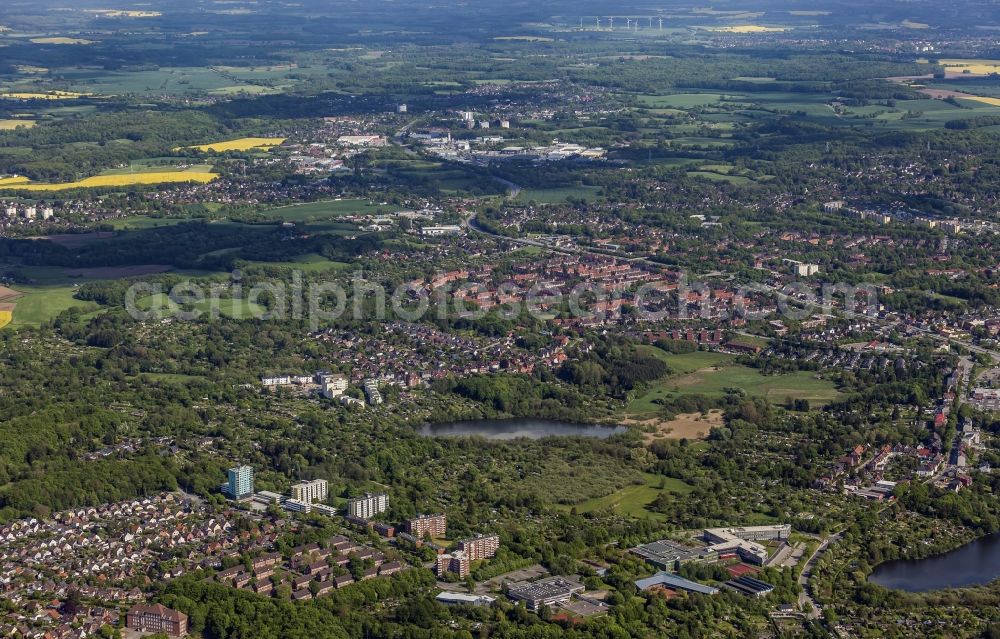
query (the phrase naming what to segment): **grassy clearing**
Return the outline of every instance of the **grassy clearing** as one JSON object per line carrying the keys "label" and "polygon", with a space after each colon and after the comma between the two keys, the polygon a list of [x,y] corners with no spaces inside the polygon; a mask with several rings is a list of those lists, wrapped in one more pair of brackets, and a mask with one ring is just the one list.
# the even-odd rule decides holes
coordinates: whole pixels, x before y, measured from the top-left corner
{"label": "grassy clearing", "polygon": [[560,506],[566,510],[574,508],[580,513],[585,513],[610,509],[619,515],[638,518],[651,517],[662,520],[666,519],[666,515],[649,511],[645,508],[662,492],[671,492],[683,495],[689,494],[694,487],[678,479],[659,476],[644,472],[643,477],[646,483],[627,486],[608,495],[584,501],[572,506]]}
{"label": "grassy clearing", "polygon": [[698,178],[699,177],[715,181],[722,181],[740,185],[754,183],[754,180],[744,176],[710,171],[690,171],[686,173],[690,177]]}
{"label": "grassy clearing", "polygon": [[294,268],[301,271],[310,273],[334,271],[340,270],[351,266],[347,263],[329,260],[321,255],[313,253],[298,256],[292,260],[280,262],[273,262],[251,261],[246,262],[247,266],[282,268]]}
{"label": "grassy clearing", "polygon": [[673,354],[651,345],[641,345],[637,349],[645,355],[651,355],[664,361],[671,369],[674,374],[690,373],[708,367],[720,365],[731,361],[735,358],[729,354],[707,351],[696,351],[691,353]]}
{"label": "grassy clearing", "polygon": [[157,373],[147,372],[139,374],[138,378],[146,378],[152,381],[183,383],[195,381],[202,381],[208,379],[204,376],[175,373]]}
{"label": "grassy clearing", "polygon": [[[139,310],[161,312],[165,316],[172,316],[184,311],[195,311],[202,314],[208,314],[212,312],[213,300],[206,299],[183,308],[172,300],[166,293],[148,296],[135,301]],[[263,317],[267,313],[267,309],[251,300],[243,298],[238,300],[232,299],[218,299],[218,311],[220,315],[234,319],[247,319]]]}
{"label": "grassy clearing", "polygon": [[655,383],[644,393],[631,401],[624,412],[631,416],[652,416],[659,412],[660,402],[675,399],[683,395],[698,394],[718,397],[726,394],[726,388],[740,388],[749,396],[764,398],[776,403],[782,402],[787,398],[807,400],[814,404],[825,405],[840,395],[832,382],[817,378],[813,372],[802,371],[776,376],[765,376],[755,369],[733,363],[733,356],[717,353],[703,352],[675,355],[650,346],[644,346],[645,352],[660,358],[670,366],[673,373]]}

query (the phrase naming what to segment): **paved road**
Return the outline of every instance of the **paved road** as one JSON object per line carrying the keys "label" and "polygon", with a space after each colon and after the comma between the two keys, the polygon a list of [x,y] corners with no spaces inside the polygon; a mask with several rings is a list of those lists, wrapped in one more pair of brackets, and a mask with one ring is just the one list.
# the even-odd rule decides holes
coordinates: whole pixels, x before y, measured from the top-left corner
{"label": "paved road", "polygon": [[841,533],[836,533],[823,540],[810,556],[804,565],[798,581],[799,584],[802,588],[799,598],[799,604],[800,608],[804,608],[806,603],[810,604],[811,610],[807,616],[811,619],[819,618],[822,613],[822,609],[816,602],[811,595],[809,582],[813,568],[821,555],[827,550],[830,545],[841,538]]}

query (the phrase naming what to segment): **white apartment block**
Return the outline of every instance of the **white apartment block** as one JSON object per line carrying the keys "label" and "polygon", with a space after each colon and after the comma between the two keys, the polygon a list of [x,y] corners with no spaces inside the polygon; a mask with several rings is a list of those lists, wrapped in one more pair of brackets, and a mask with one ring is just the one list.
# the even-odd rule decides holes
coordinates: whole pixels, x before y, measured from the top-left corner
{"label": "white apartment block", "polygon": [[296,484],[291,487],[291,499],[307,503],[318,502],[324,501],[328,495],[328,481],[321,479],[309,481],[302,481]]}
{"label": "white apartment block", "polygon": [[388,496],[384,493],[375,494],[367,493],[359,497],[348,499],[347,506],[348,515],[364,519],[369,519],[378,514],[385,512],[388,507]]}
{"label": "white apartment block", "polygon": [[342,375],[332,375],[325,377],[323,384],[322,393],[325,398],[332,399],[338,397],[344,393],[348,387],[348,381],[346,376]]}
{"label": "white apartment block", "polygon": [[313,504],[293,499],[287,499],[282,504],[283,508],[292,512],[300,512],[308,514],[312,511],[312,505]]}

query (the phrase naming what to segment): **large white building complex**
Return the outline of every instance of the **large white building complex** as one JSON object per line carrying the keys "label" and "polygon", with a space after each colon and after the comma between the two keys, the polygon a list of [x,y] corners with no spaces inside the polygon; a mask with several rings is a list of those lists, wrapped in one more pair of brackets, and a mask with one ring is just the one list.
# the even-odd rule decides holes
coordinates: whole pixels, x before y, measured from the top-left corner
{"label": "large white building complex", "polygon": [[704,529],[703,538],[709,543],[708,550],[721,554],[728,552],[735,552],[744,560],[752,563],[763,564],[770,554],[765,546],[756,542],[775,540],[785,540],[789,537],[791,530],[790,523],[777,525]]}

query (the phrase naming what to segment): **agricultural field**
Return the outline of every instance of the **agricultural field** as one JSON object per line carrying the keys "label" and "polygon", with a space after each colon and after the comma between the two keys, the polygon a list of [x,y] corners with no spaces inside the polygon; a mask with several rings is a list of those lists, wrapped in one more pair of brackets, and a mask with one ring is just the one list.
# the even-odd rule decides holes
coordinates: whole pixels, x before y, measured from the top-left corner
{"label": "agricultural field", "polygon": [[78,98],[88,97],[88,94],[75,92],[59,91],[53,91],[43,92],[37,91],[33,92],[29,91],[4,91],[0,93],[0,99],[27,100],[43,100],[47,101],[80,99]]}
{"label": "agricultural field", "polygon": [[36,124],[35,120],[21,119],[0,119],[0,131],[6,131],[15,129],[20,127],[27,128],[33,128]]}
{"label": "agricultural field", "polygon": [[1000,107],[1000,98],[994,97],[974,96],[970,95],[968,96],[964,96],[959,99]]}
{"label": "agricultural field", "polygon": [[751,25],[739,25],[720,27],[711,27],[706,30],[719,33],[748,34],[775,33],[779,33],[789,30],[784,27],[773,27],[758,25]]}
{"label": "agricultural field", "polygon": [[55,37],[45,37],[31,38],[30,42],[37,44],[73,45],[87,45],[94,44],[96,41],[80,38],[67,37],[61,36]]}
{"label": "agricultural field", "polygon": [[937,62],[947,70],[952,72],[965,73],[976,75],[987,75],[995,73],[1000,73],[1000,60],[959,59],[942,59]]}
{"label": "agricultural field", "polygon": [[268,150],[274,146],[278,146],[284,142],[286,138],[272,137],[248,137],[231,140],[190,146],[183,148],[206,152],[213,152],[220,153],[234,151],[263,150]]}
{"label": "agricultural field", "polygon": [[534,201],[540,204],[551,204],[564,202],[568,197],[579,198],[586,200],[593,200],[600,196],[601,187],[582,185],[541,189],[524,189],[520,191],[516,199],[517,201],[524,202]]}
{"label": "agricultural field", "polygon": [[374,215],[398,211],[400,207],[384,204],[377,204],[368,200],[354,199],[345,199],[341,200],[329,200],[274,208],[266,210],[261,213],[262,217],[294,222],[329,219],[346,215]]}
{"label": "agricultural field", "polygon": [[641,106],[660,109],[668,108],[673,109],[684,109],[709,105],[717,103],[723,97],[719,94],[713,93],[676,93],[678,94],[660,95],[643,95],[637,96]]}
{"label": "agricultural field", "polygon": [[99,311],[100,306],[93,302],[77,300],[73,297],[76,291],[76,287],[72,285],[59,285],[55,286],[45,285],[32,286],[18,286],[25,294],[17,300],[17,305],[13,313],[12,322],[13,327],[24,325],[37,326],[54,318],[60,313],[70,308],[78,308],[85,312]]}
{"label": "agricultural field", "polygon": [[219,175],[204,169],[206,165],[194,170],[151,170],[134,173],[126,173],[112,172],[79,180],[73,182],[48,184],[44,183],[33,183],[26,178],[8,178],[0,181],[0,189],[12,189],[30,191],[50,192],[70,190],[79,188],[120,187],[192,182],[207,183],[217,179]]}
{"label": "agricultural field", "polygon": [[23,294],[19,291],[0,285],[0,329],[10,324],[13,317],[13,313],[16,308],[16,302]]}
{"label": "agricultural field", "polygon": [[131,217],[118,218],[111,221],[111,225],[117,230],[141,230],[151,228],[170,226],[183,223],[191,222],[194,218],[178,217],[169,217],[129,216]]}
{"label": "agricultural field", "polygon": [[142,10],[99,9],[89,9],[85,12],[107,17],[118,18],[122,17],[137,18],[147,18],[158,17],[162,15],[160,11]]}
{"label": "agricultural field", "polygon": [[220,73],[219,69],[207,67],[175,67],[165,66],[158,69],[127,71],[86,68],[73,68],[64,70],[60,73],[73,90],[104,95],[141,94],[165,94],[176,95],[200,92],[225,94],[262,92],[271,91],[268,87],[242,82],[253,82],[253,76],[274,77],[276,82],[283,74],[262,74]]}

